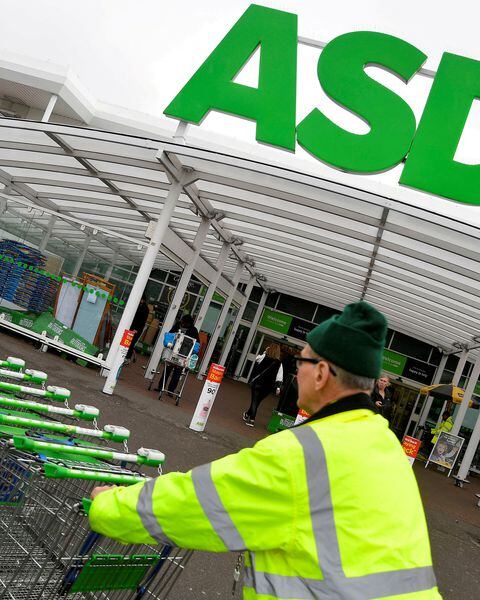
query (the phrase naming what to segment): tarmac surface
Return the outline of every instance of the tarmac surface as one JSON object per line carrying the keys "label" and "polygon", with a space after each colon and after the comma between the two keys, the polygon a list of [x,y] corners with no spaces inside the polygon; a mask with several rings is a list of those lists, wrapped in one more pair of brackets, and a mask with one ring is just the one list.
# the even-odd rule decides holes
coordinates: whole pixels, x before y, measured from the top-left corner
{"label": "tarmac surface", "polygon": [[[29,367],[47,371],[50,384],[62,385],[71,389],[73,402],[95,405],[101,410],[101,425],[108,423],[127,426],[132,432],[129,446],[132,451],[142,446],[160,449],[165,452],[167,459],[164,471],[184,471],[250,445],[267,434],[265,427],[275,403],[275,398],[266,399],[259,409],[255,429],[247,428],[241,420],[242,412],[248,407],[249,393],[248,386],[228,379],[222,383],[205,432],[200,434],[187,429],[203,383],[191,376],[187,382],[180,406],[176,406],[170,397],[158,401],[158,392],[147,391],[142,369],[146,359],[140,357],[137,363],[124,368],[114,396],[104,395],[101,391],[105,380],[93,369],[81,367],[53,352],[43,353],[35,349],[28,340],[0,331],[0,359],[10,355],[24,358]],[[423,463],[417,463],[414,468],[424,502],[429,526],[435,570],[442,595],[446,600],[480,600],[480,508],[476,507],[475,493],[480,493],[480,478],[471,478],[471,484],[461,489],[454,486],[453,481],[432,467],[425,469]],[[196,552],[170,595],[168,600],[192,600],[241,598],[241,585],[233,597],[231,592],[236,555]],[[394,512],[400,507],[392,506]]]}

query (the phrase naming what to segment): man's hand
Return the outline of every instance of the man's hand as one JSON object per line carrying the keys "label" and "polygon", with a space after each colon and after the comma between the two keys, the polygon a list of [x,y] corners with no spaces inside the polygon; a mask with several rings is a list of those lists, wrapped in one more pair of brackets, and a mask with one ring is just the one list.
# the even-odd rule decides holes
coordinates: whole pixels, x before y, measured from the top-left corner
{"label": "man's hand", "polygon": [[376,401],[375,404],[377,407],[381,408],[383,405],[384,404],[380,401]]}
{"label": "man's hand", "polygon": [[93,501],[99,494],[111,489],[117,486],[96,486],[92,491],[90,496]]}

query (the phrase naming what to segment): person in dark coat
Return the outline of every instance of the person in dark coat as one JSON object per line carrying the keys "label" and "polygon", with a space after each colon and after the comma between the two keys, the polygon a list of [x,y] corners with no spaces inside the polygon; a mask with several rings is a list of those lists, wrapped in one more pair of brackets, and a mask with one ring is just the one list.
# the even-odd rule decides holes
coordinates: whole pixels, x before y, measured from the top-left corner
{"label": "person in dark coat", "polygon": [[132,339],[131,344],[126,355],[126,360],[130,361],[136,344],[138,340],[142,334],[149,315],[149,309],[147,304],[145,295],[142,295],[140,302],[132,322],[130,329],[136,331]]}
{"label": "person in dark coat", "polygon": [[392,404],[390,388],[389,389],[390,383],[388,376],[382,376],[376,381],[371,397],[377,411],[380,414],[390,422],[392,415]]}
{"label": "person in dark coat", "polygon": [[[192,317],[190,314],[186,314],[178,321],[174,325],[170,331],[170,333],[176,333],[181,332],[188,336],[194,338],[197,342],[199,339],[199,332],[194,326],[194,322]],[[168,365],[166,373],[165,382],[166,382],[170,379],[168,386],[168,392],[173,394],[177,388],[183,369],[172,365]],[[155,391],[161,391],[161,387],[157,387]],[[163,377],[159,379],[162,381]]]}
{"label": "person in dark coat", "polygon": [[279,344],[273,344],[266,348],[264,353],[256,357],[254,366],[249,383],[251,387],[251,403],[249,408],[243,415],[243,420],[247,426],[253,427],[259,405],[269,394],[275,391],[279,395],[283,381],[283,369],[280,358],[281,352]]}

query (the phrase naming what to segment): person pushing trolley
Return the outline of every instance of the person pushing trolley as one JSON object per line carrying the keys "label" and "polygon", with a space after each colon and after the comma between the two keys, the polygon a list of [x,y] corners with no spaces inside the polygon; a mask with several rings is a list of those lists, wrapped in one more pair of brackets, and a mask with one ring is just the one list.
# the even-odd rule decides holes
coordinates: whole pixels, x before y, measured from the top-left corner
{"label": "person pushing trolley", "polygon": [[298,406],[313,415],[301,425],[264,438],[254,446],[183,473],[173,472],[131,487],[95,488],[89,520],[92,530],[127,543],[167,543],[185,548],[217,552],[245,551],[244,599],[275,600],[396,598],[429,600],[441,598],[434,575],[427,527],[419,491],[410,465],[398,441],[383,417],[375,412],[370,393],[380,373],[387,326],[385,317],[364,301],[346,306],[343,311],[320,324],[308,334],[306,346],[296,358],[298,369]]}

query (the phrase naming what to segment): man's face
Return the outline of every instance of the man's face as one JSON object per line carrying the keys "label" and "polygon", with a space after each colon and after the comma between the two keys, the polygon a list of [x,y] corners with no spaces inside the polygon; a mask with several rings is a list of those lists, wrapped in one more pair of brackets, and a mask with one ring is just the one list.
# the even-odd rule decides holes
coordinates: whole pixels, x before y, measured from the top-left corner
{"label": "man's face", "polygon": [[[297,369],[298,399],[297,403],[298,407],[312,414],[314,412],[314,408],[316,396],[315,379],[316,365],[312,363],[299,361]],[[300,355],[307,358],[315,358],[315,355],[308,343],[302,350]]]}

